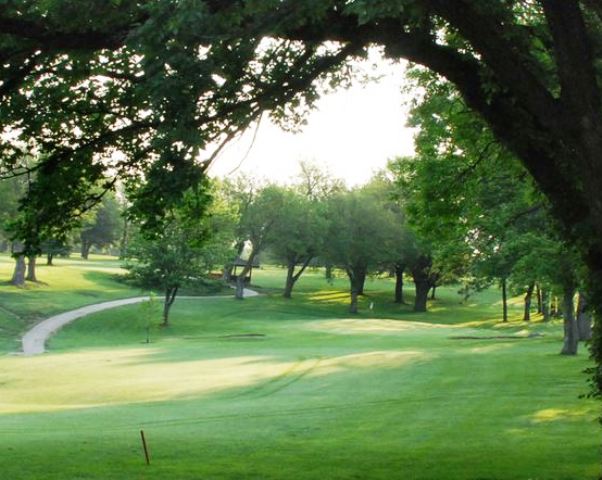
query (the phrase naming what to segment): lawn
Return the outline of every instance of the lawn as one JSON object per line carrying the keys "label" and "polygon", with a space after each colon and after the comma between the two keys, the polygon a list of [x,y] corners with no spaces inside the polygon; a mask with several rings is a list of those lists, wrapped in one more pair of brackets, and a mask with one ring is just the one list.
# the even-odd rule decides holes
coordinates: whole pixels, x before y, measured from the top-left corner
{"label": "lawn", "polygon": [[[158,329],[155,313],[140,305],[102,312],[77,321],[52,338],[49,353],[34,358],[0,356],[0,462],[3,478],[12,479],[449,479],[594,479],[599,472],[598,403],[578,396],[588,391],[583,371],[589,364],[585,350],[576,358],[559,357],[561,325],[514,322],[499,325],[499,293],[488,290],[461,305],[455,288],[442,288],[427,314],[413,314],[410,307],[391,304],[392,284],[389,279],[370,280],[357,318],[346,314],[345,280],[326,283],[320,272],[310,272],[300,283],[290,302],[278,296],[284,278],[281,270],[269,268],[254,272],[254,281],[265,295],[240,301],[229,299],[182,299],[175,302],[171,327]],[[539,332],[534,338],[467,340],[457,336],[492,337]],[[138,430],[144,429],[151,453],[151,466],[145,466]],[[519,316],[520,304],[515,298],[513,316]],[[149,323],[151,343],[144,344]],[[14,294],[32,295],[31,290]]]}
{"label": "lawn", "polygon": [[17,351],[20,347],[19,337],[31,326],[50,315],[103,301],[140,295],[139,291],[117,281],[116,276],[124,273],[117,258],[92,254],[89,260],[69,259],[54,259],[55,266],[46,266],[41,258],[37,270],[38,283],[28,282],[25,288],[14,287],[8,284],[15,263],[7,254],[0,254],[0,353]]}

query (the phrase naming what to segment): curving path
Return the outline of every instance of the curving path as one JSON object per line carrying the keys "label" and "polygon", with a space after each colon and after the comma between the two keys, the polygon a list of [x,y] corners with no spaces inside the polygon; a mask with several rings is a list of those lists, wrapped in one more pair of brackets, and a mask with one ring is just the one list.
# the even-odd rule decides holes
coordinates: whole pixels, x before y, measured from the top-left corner
{"label": "curving path", "polygon": [[[23,354],[29,356],[41,354],[45,352],[45,344],[49,337],[65,325],[75,320],[90,314],[109,309],[142,302],[149,299],[148,295],[104,302],[83,307],[56,315],[48,318],[42,321],[26,332],[22,339],[22,348]],[[233,298],[229,296],[206,296],[186,297],[176,297],[182,299],[210,299]],[[259,295],[256,291],[244,288],[244,297],[251,297]]]}

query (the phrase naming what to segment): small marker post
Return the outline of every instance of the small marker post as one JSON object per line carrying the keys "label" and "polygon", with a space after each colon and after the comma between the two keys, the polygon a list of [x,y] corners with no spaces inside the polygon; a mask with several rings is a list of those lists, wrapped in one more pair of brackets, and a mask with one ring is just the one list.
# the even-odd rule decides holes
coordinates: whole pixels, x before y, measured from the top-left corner
{"label": "small marker post", "polygon": [[140,430],[140,434],[143,448],[146,462],[147,465],[150,465],[150,460],[147,445],[145,437],[144,432],[143,430]]}

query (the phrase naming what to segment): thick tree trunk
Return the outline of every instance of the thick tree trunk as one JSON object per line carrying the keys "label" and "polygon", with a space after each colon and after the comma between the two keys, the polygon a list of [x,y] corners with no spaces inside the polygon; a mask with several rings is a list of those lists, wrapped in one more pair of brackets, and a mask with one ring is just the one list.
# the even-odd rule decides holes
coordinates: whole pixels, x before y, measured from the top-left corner
{"label": "thick tree trunk", "polygon": [[577,321],[579,336],[579,341],[588,341],[592,339],[592,320],[591,315],[588,308],[587,301],[584,295],[580,292],[579,294],[577,308]]}
{"label": "thick tree trunk", "polygon": [[430,271],[432,264],[432,259],[428,256],[422,255],[417,260],[411,271],[415,287],[415,293],[414,312],[427,312],[427,305],[428,295],[432,282]]}
{"label": "thick tree trunk", "polygon": [[34,255],[35,256],[30,256],[28,257],[27,266],[27,271],[26,280],[28,281],[37,282],[36,269],[36,256]]}
{"label": "thick tree trunk", "polygon": [[405,269],[405,265],[401,264],[395,264],[395,297],[394,301],[398,304],[405,304],[403,296],[403,273]]}
{"label": "thick tree trunk", "polygon": [[15,257],[15,267],[12,278],[10,283],[15,286],[23,286],[25,283],[26,263],[24,255],[19,255]]}
{"label": "thick tree trunk", "polygon": [[47,259],[46,264],[48,266],[53,266],[53,259],[54,255],[52,253],[48,253],[47,255]]}
{"label": "thick tree trunk", "polygon": [[358,295],[364,295],[364,290],[365,282],[367,274],[367,270],[366,269],[362,269],[357,273],[358,277],[357,290]]}
{"label": "thick tree trunk", "polygon": [[179,287],[171,287],[166,289],[165,296],[163,312],[163,320],[161,326],[165,327],[169,326],[169,316],[170,310],[175,300]]}
{"label": "thick tree trunk", "polygon": [[542,303],[542,310],[543,320],[547,322],[548,321],[549,321],[551,316],[550,313],[550,295],[549,290],[543,290],[541,291]]}
{"label": "thick tree trunk", "polygon": [[565,287],[563,295],[563,301],[564,333],[563,346],[561,352],[562,355],[576,355],[578,350],[579,332],[574,310],[574,297],[575,291],[574,287]]}
{"label": "thick tree trunk", "polygon": [[362,266],[361,267],[347,268],[347,272],[350,283],[350,293],[351,295],[349,311],[354,314],[358,313],[358,298],[360,290],[362,286],[363,281],[365,278],[365,274],[366,268]]}
{"label": "thick tree trunk", "polygon": [[415,293],[414,312],[427,312],[427,303],[430,286],[428,282],[420,281],[415,281]]}
{"label": "thick tree trunk", "polygon": [[528,287],[526,294],[524,298],[524,312],[523,321],[528,322],[530,321],[530,314],[532,298],[533,293],[535,286],[532,282]]}
{"label": "thick tree trunk", "polygon": [[507,322],[508,320],[508,312],[507,291],[507,280],[506,278],[502,278],[501,284],[502,288],[502,296],[503,318],[502,322]]}

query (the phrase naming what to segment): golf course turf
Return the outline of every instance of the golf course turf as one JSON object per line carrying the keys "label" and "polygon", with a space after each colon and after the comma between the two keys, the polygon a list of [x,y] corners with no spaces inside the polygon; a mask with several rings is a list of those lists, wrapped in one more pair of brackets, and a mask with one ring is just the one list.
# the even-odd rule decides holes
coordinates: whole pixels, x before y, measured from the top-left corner
{"label": "golf course turf", "polygon": [[[36,357],[0,356],[0,477],[8,479],[464,479],[595,479],[599,469],[598,402],[578,397],[588,391],[584,369],[591,365],[584,347],[577,357],[560,357],[561,323],[498,323],[499,299],[496,290],[483,292],[462,305],[454,287],[440,288],[428,314],[418,314],[390,302],[392,283],[389,279],[370,280],[357,317],[347,314],[344,278],[329,284],[317,270],[301,278],[291,301],[279,297],[284,278],[281,269],[267,268],[253,275],[262,296],[245,300],[176,300],[169,328],[159,328],[157,305],[134,305],[97,313],[76,321],[51,338],[48,353]],[[47,299],[36,305],[37,293],[64,299],[65,310],[87,304],[75,285],[88,271],[68,262],[38,273],[49,284],[20,292],[0,286],[0,300],[12,299],[10,315],[0,317],[3,344],[9,353],[15,331],[25,327],[48,305],[51,314],[61,309]],[[113,280],[117,264],[90,263],[95,278],[84,290],[100,292],[89,302],[140,294]],[[151,464],[145,465],[139,430],[146,432]],[[64,269],[60,289],[46,279]],[[516,316],[522,306],[517,302],[512,313]],[[27,305],[19,305],[19,294]]]}

